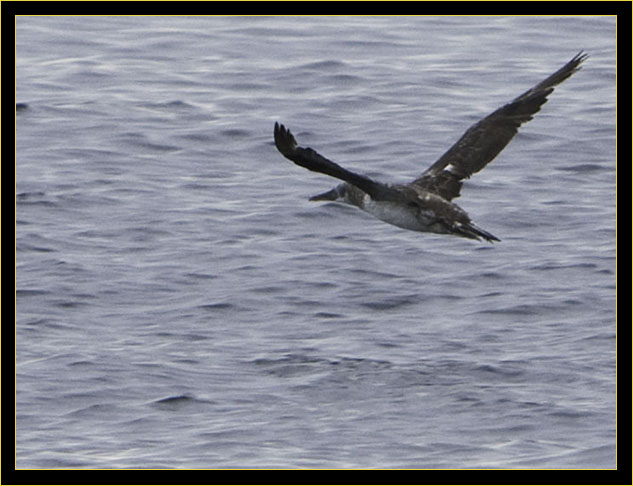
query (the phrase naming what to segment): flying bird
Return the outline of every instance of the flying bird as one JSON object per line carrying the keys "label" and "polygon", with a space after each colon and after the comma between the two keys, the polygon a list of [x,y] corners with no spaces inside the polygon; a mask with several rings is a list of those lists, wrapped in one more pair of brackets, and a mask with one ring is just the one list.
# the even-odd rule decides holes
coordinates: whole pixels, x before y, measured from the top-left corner
{"label": "flying bird", "polygon": [[530,120],[540,109],[556,86],[576,72],[588,55],[581,51],[561,68],[541,82],[471,126],[452,147],[416,179],[407,184],[386,184],[346,169],[324,157],[311,148],[298,146],[293,134],[283,124],[275,123],[274,132],[275,145],[282,155],[304,168],[332,176],[345,182],[327,192],[311,197],[310,200],[338,201],[353,205],[390,224],[413,231],[447,234],[478,240],[484,239],[489,242],[500,241],[497,237],[475,225],[465,211],[451,200],[459,197],[463,181],[481,170],[501,152],[515,135],[522,124]]}

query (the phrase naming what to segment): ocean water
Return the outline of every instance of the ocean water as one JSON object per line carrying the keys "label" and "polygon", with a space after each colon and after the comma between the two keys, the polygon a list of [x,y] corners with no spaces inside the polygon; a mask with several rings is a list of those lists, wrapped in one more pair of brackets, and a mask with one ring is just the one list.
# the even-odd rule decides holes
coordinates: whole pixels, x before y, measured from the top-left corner
{"label": "ocean water", "polygon": [[[17,17],[17,101],[29,105],[16,114],[16,467],[25,468],[610,468],[616,467],[616,269],[615,18],[605,17],[305,17]],[[300,141],[345,166],[384,181],[404,182],[420,174],[477,120],[545,78],[582,49],[590,55],[580,71],[556,89],[545,106],[491,165],[465,183],[459,203],[478,225],[503,240],[495,245],[447,236],[411,232],[380,222],[352,207],[307,201],[338,182],[293,165],[276,151],[271,137],[275,120],[288,125]]]}

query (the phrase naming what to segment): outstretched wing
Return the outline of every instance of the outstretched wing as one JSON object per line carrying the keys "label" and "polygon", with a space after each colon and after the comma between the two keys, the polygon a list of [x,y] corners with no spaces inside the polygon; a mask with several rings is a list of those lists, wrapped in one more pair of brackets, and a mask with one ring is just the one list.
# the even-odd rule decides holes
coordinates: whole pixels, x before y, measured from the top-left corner
{"label": "outstretched wing", "polygon": [[335,163],[318,154],[315,150],[298,146],[296,141],[290,130],[286,129],[283,124],[275,122],[274,137],[276,148],[287,158],[296,164],[309,170],[326,174],[345,181],[359,188],[371,196],[374,200],[382,200],[389,199],[395,196],[395,191],[386,185],[375,181],[365,176],[351,172]]}
{"label": "outstretched wing", "polygon": [[555,86],[565,80],[578,70],[581,63],[588,57],[581,51],[565,65],[540,83],[470,127],[458,141],[413,183],[421,188],[435,193],[448,200],[459,196],[463,180],[482,169],[499,154],[516,134],[520,125],[532,119],[533,116],[547,100],[547,96],[553,91]]}

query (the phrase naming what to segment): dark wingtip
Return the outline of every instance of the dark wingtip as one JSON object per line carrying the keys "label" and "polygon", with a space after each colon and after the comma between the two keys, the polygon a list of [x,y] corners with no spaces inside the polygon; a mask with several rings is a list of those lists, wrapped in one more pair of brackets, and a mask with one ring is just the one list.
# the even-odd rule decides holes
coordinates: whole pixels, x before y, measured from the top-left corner
{"label": "dark wingtip", "polygon": [[579,63],[581,63],[585,61],[589,56],[584,50],[580,50],[574,57],[572,60],[573,61]]}
{"label": "dark wingtip", "polygon": [[551,81],[550,86],[554,86],[560,83],[565,80],[569,77],[576,72],[581,69],[581,65],[589,56],[585,51],[581,50],[564,66],[556,73],[551,76]]}
{"label": "dark wingtip", "polygon": [[572,73],[577,71],[581,68],[580,64],[584,62],[585,60],[589,58],[589,56],[585,51],[581,50],[570,60],[568,64],[572,67]]}
{"label": "dark wingtip", "polygon": [[274,138],[275,144],[277,148],[281,153],[285,155],[292,152],[296,146],[296,141],[294,137],[290,131],[282,124],[275,122],[274,133]]}

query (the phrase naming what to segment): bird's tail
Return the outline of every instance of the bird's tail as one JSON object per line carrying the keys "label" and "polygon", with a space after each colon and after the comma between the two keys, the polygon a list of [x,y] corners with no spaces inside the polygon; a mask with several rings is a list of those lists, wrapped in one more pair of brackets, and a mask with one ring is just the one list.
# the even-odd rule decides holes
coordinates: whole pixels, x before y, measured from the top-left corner
{"label": "bird's tail", "polygon": [[454,228],[460,236],[478,240],[482,238],[490,243],[502,241],[490,233],[478,227],[471,222],[467,223],[459,223],[454,226]]}

